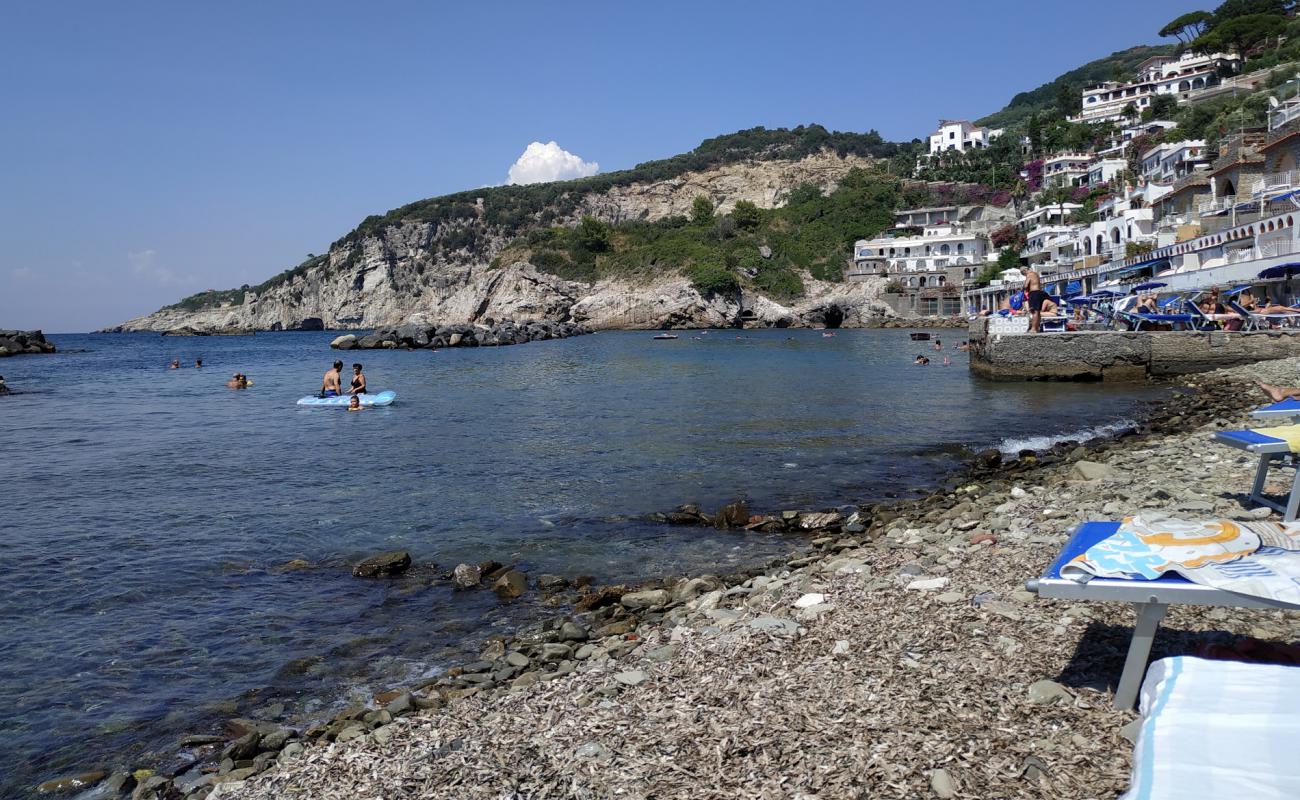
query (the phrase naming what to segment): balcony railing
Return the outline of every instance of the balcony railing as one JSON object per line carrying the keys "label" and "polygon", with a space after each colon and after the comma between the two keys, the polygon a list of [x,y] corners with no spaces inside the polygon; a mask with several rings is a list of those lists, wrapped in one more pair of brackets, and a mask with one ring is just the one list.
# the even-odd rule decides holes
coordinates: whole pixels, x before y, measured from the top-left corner
{"label": "balcony railing", "polygon": [[1300,185],[1300,170],[1290,170],[1282,172],[1266,174],[1256,183],[1252,195],[1256,197],[1287,190]]}

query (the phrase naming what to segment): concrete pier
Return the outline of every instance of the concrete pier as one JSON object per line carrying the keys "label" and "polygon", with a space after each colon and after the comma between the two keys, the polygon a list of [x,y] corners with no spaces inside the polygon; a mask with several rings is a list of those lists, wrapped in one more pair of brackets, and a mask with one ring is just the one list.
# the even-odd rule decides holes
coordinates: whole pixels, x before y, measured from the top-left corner
{"label": "concrete pier", "polygon": [[1150,332],[1096,331],[1032,334],[988,333],[988,319],[977,319],[970,326],[970,366],[972,373],[993,380],[1132,381],[1200,372],[1273,359],[1300,356],[1300,330],[1277,330],[1247,333],[1235,332]]}

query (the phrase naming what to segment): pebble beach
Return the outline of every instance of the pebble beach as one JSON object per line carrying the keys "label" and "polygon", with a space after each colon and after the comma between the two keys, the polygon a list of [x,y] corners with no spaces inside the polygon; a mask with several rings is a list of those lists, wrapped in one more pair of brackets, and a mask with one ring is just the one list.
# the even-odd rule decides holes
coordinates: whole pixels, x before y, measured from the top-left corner
{"label": "pebble beach", "polygon": [[[1264,401],[1249,382],[1257,377],[1288,384],[1300,371],[1297,358],[1195,376],[1134,435],[973,469],[946,489],[922,499],[871,509],[865,532],[818,537],[814,549],[731,580],[704,575],[660,585],[587,590],[608,600],[514,638],[487,641],[480,660],[421,687],[400,687],[311,731],[233,730],[220,767],[196,767],[174,778],[142,776],[136,795],[253,798],[837,797],[1115,797],[1127,787],[1135,712],[1112,708],[1112,696],[1134,619],[1127,605],[1040,600],[1023,588],[1051,562],[1077,522],[1149,511],[1175,512],[1192,518],[1277,519],[1245,502],[1255,460],[1209,441],[1212,430],[1248,424],[1244,413]],[[1174,606],[1157,636],[1152,658],[1256,640],[1291,643],[1300,617],[1290,612]]]}

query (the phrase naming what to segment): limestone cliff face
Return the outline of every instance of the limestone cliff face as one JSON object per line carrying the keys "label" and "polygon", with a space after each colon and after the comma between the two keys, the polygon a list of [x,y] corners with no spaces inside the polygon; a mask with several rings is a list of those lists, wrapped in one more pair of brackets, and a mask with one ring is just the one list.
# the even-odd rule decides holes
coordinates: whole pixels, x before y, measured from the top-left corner
{"label": "limestone cliff face", "polygon": [[[207,332],[312,328],[359,329],[406,323],[473,323],[492,319],[576,321],[595,328],[717,327],[738,324],[797,326],[821,324],[827,317],[855,326],[893,314],[878,298],[884,282],[829,284],[804,276],[806,296],[789,306],[747,291],[740,297],[702,297],[684,277],[669,271],[649,281],[602,280],[592,285],[563,280],[522,261],[492,264],[514,237],[464,219],[440,223],[408,221],[335,245],[320,264],[237,305],[193,311],[166,309],[128,321],[112,330],[160,332],[184,328]],[[723,212],[745,199],[767,209],[782,204],[793,187],[812,182],[831,192],[848,169],[870,165],[870,159],[824,153],[798,160],[742,162],[653,183],[629,185],[581,197],[575,212],[557,220],[558,224],[575,224],[585,214],[611,222],[658,219],[687,214],[696,195],[709,195]]]}

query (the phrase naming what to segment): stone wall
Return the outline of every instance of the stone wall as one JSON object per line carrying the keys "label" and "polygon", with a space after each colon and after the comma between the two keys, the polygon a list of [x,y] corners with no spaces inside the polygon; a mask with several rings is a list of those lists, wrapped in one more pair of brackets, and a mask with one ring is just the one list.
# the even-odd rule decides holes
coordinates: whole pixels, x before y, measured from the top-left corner
{"label": "stone wall", "polygon": [[1300,355],[1300,331],[1230,332],[1146,332],[1104,331],[1040,334],[987,334],[987,318],[973,321],[969,327],[971,372],[992,380],[1029,380],[1128,381],[1201,372],[1222,368]]}

